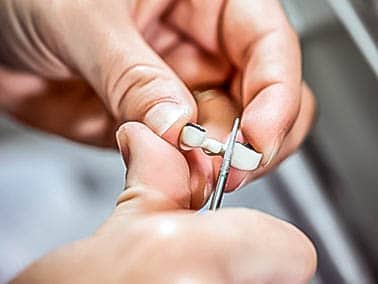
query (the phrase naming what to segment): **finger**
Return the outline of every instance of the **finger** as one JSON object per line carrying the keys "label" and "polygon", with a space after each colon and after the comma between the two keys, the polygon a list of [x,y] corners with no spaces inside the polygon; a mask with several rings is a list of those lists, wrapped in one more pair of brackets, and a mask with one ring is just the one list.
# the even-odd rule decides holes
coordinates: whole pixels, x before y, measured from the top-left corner
{"label": "finger", "polygon": [[66,137],[73,140],[98,146],[115,147],[114,133],[117,126],[113,118],[108,112],[101,101],[85,83],[78,81],[48,81],[33,75],[0,69],[0,107],[22,122],[37,128]]}
{"label": "finger", "polygon": [[166,53],[162,55],[164,59],[171,67],[189,87],[191,90],[208,89],[211,87],[219,86],[223,85],[226,80],[229,76],[231,69],[231,67],[224,57],[215,55],[207,52],[194,44],[186,40],[181,40],[177,45]]}
{"label": "finger", "polygon": [[285,138],[283,142],[281,151],[279,153],[275,162],[282,160],[296,150],[302,143],[311,129],[314,123],[314,119],[316,111],[316,101],[315,97],[310,89],[307,84],[303,81],[302,86],[301,107],[297,118],[293,126]]}
{"label": "finger", "polygon": [[[232,67],[220,43],[219,28],[224,8],[224,4],[228,1],[218,0],[211,1],[176,1],[164,19],[168,24],[178,32],[186,39],[183,45],[173,50],[165,58],[167,61],[185,81],[190,86],[201,89],[208,89],[214,87],[218,87],[224,83],[232,71]],[[235,42],[231,37],[229,40]],[[192,56],[185,56],[189,54]]]}
{"label": "finger", "polygon": [[143,33],[143,37],[145,40],[154,50],[157,53],[162,57],[177,46],[181,40],[181,36],[176,31],[172,29],[167,25],[158,20],[150,23],[147,29]]}
{"label": "finger", "polygon": [[191,208],[197,210],[203,207],[211,193],[214,186],[214,182],[213,167],[212,160],[200,149],[193,149],[187,152],[184,152],[184,155],[188,163],[190,174],[191,201]]}
{"label": "finger", "polygon": [[120,196],[118,200],[118,206],[123,212],[134,213],[142,213],[165,210],[178,209],[189,209],[191,196],[189,176],[189,171],[186,160],[180,152],[170,144],[159,137],[148,128],[142,124],[135,122],[129,122],[121,126],[117,133],[117,141],[121,152],[127,167],[126,186],[125,190]]}
{"label": "finger", "polygon": [[[95,3],[100,6],[92,7],[90,2],[83,2],[80,8],[69,3],[64,4],[64,11],[70,11],[65,14],[64,20],[59,16],[62,21],[59,30],[56,30],[56,20],[46,19],[53,31],[54,38],[61,43],[60,54],[68,64],[86,78],[101,97],[112,114],[120,122],[134,120],[143,122],[159,135],[163,135],[172,142],[176,142],[180,130],[189,120],[195,120],[196,114],[196,108],[193,98],[183,83],[168,66],[150,47],[143,39],[134,23],[131,13],[127,5],[112,5]],[[82,21],[75,21],[78,17]],[[87,11],[94,11],[88,14]]]}
{"label": "finger", "polygon": [[210,86],[215,86],[222,85],[229,75],[231,67],[224,56],[220,56],[205,50],[182,34],[170,25],[164,22],[158,20],[150,23],[147,28],[143,33],[143,37],[151,46],[177,74],[191,90],[206,88]]}
{"label": "finger", "polygon": [[215,54],[222,54],[221,48],[219,45],[219,37],[218,32],[220,20],[222,16],[224,5],[227,1],[221,0],[213,0],[211,1],[176,1],[174,6],[170,13],[166,17],[166,21],[187,37],[209,52]]}
{"label": "finger", "polygon": [[[295,151],[302,143],[311,129],[314,123],[314,119],[316,110],[316,100],[314,96],[309,88],[305,82],[303,82],[302,87],[301,105],[299,113],[297,118],[293,126],[283,141],[282,146],[275,158],[271,163],[271,167],[275,167],[283,160]],[[269,167],[265,170],[269,170]]]}
{"label": "finger", "polygon": [[316,101],[314,96],[309,88],[305,82],[303,82],[302,87],[301,104],[299,113],[297,118],[292,128],[286,136],[279,151],[276,156],[269,165],[259,168],[251,174],[248,177],[245,182],[249,180],[255,179],[263,175],[270,170],[275,167],[283,160],[295,151],[301,144],[304,140],[311,129],[314,123],[314,118],[316,110]]}
{"label": "finger", "polygon": [[[244,137],[258,151],[264,153],[263,164],[269,163],[277,153],[287,133],[298,115],[300,100],[301,65],[300,58],[300,50],[297,36],[290,26],[280,6],[278,1],[242,1],[229,1],[225,7],[222,25],[224,46],[232,61],[242,72],[240,91],[242,103],[245,108],[242,118],[241,125]],[[233,40],[239,43],[233,45]]]}
{"label": "finger", "polygon": [[[314,274],[316,267],[317,258],[315,249],[310,240],[300,231],[290,224],[263,213],[252,210],[242,209],[223,209],[214,214],[207,214],[203,216],[204,220],[202,224],[197,222],[197,227],[201,227],[201,234],[202,238],[216,240],[213,244],[212,251],[217,252],[228,252],[226,261],[224,271],[229,271],[233,277],[233,282],[238,283],[307,283]],[[192,234],[200,231],[193,231]],[[232,263],[232,268],[228,265]]]}
{"label": "finger", "polygon": [[242,118],[241,125],[245,138],[258,151],[264,153],[263,164],[267,164],[278,151],[286,134],[290,129],[298,113],[301,76],[300,51],[297,36],[290,26],[278,1],[272,0],[267,1],[263,0],[253,1],[233,0],[235,1],[215,1],[179,2],[168,16],[168,21],[178,29],[207,50],[220,54],[225,53],[236,67],[236,84],[232,84],[233,88],[237,87],[237,94],[242,104],[246,109]]}
{"label": "finger", "polygon": [[[149,241],[155,238],[165,247],[171,247],[173,243],[176,249],[172,251],[163,259],[160,254],[151,255],[150,251],[143,249],[137,255],[147,263],[142,273],[151,279],[161,267],[162,259],[167,267],[175,267],[174,271],[164,278],[164,283],[179,283],[185,278],[185,282],[196,283],[307,283],[314,273],[316,268],[316,252],[313,245],[307,237],[295,227],[274,217],[253,210],[241,209],[224,209],[199,215],[189,214],[187,210],[181,214],[156,214],[138,222],[143,227]],[[162,246],[152,246],[159,250]],[[143,238],[143,234],[139,234],[138,238]]]}

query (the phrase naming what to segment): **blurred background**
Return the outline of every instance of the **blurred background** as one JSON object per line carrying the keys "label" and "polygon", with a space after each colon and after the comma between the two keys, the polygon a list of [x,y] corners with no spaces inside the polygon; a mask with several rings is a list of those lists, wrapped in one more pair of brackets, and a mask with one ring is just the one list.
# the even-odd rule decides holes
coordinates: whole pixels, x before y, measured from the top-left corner
{"label": "blurred background", "polygon": [[[378,54],[377,50],[378,32],[378,0],[287,0],[282,3],[293,25],[301,36],[303,55],[304,77],[318,98],[319,116],[316,126],[301,149],[286,161],[273,173],[247,186],[248,188],[225,196],[225,206],[242,206],[259,209],[296,224],[313,240],[318,250],[319,264],[317,274],[311,283],[378,283]],[[0,283],[4,283],[37,258],[57,247],[90,234],[110,213],[123,186],[124,167],[117,153],[83,146],[18,125],[5,115],[0,113]]]}

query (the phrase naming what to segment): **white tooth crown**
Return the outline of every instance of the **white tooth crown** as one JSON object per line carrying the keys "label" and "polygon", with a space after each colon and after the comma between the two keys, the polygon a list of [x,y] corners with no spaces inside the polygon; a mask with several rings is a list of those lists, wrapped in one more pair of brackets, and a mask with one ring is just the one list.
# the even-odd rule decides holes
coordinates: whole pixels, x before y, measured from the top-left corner
{"label": "white tooth crown", "polygon": [[249,171],[256,169],[259,165],[261,161],[262,157],[261,153],[256,152],[245,145],[241,144],[240,142],[236,142],[234,147],[234,151],[232,156],[231,165],[236,168],[240,170]]}
{"label": "white tooth crown", "polygon": [[194,124],[188,124],[182,129],[180,140],[181,146],[184,150],[188,150],[191,148],[202,148],[206,152],[212,154],[219,154],[223,149],[223,144],[215,139],[208,138],[206,129]]}
{"label": "white tooth crown", "polygon": [[[193,148],[202,148],[205,153],[212,155],[223,155],[225,148],[224,144],[214,139],[208,138],[206,129],[202,128],[201,126],[189,123],[182,130],[180,138],[180,145],[183,150],[189,150]],[[231,162],[231,166],[240,170],[248,171],[256,169],[259,165],[262,158],[262,154],[255,151],[247,146],[237,142],[235,145],[233,154]]]}
{"label": "white tooth crown", "polygon": [[201,146],[207,138],[207,131],[203,128],[199,126],[192,124],[188,124],[182,129],[181,133],[180,140],[182,146],[190,148],[194,148],[201,147]]}

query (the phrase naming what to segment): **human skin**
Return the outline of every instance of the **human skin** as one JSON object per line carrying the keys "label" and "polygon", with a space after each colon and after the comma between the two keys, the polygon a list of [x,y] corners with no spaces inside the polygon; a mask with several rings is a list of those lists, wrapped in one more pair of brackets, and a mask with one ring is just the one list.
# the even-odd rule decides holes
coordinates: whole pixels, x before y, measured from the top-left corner
{"label": "human skin", "polygon": [[[180,131],[189,120],[207,128],[212,137],[225,142],[235,116],[241,116],[240,141],[249,143],[258,151],[263,153],[263,161],[259,169],[252,173],[232,171],[227,190],[235,189],[245,180],[255,178],[267,172],[298,147],[311,126],[315,105],[313,96],[302,80],[300,48],[297,36],[289,24],[278,2],[273,0],[211,0],[205,1],[133,0],[29,0],[1,0],[0,5],[0,60],[4,67],[0,72],[0,107],[25,123],[81,142],[102,146],[116,146],[114,135],[117,128],[126,121],[141,121],[172,144],[177,145]],[[198,149],[184,154],[190,168],[193,206],[198,208],[205,200],[214,186],[220,158],[208,157]],[[191,95],[194,90],[216,89],[216,91]]]}
{"label": "human skin", "polygon": [[224,209],[199,215],[190,209],[190,174],[187,162],[176,148],[159,137],[143,124],[131,122],[125,124],[118,132],[118,142],[121,148],[121,152],[128,166],[125,191],[119,196],[117,206],[111,216],[93,235],[65,246],[45,256],[31,265],[10,283],[16,284],[25,283],[165,283],[288,283],[292,284],[307,283],[316,270],[316,253],[314,247],[305,235],[292,225],[271,216],[257,211],[244,209]]}
{"label": "human skin", "polygon": [[[297,148],[310,128],[314,110],[314,98],[301,79],[300,52],[297,36],[288,23],[277,1],[267,0],[246,1],[242,0],[183,1],[153,0],[138,1],[124,0],[64,0],[2,0],[0,4],[0,60],[3,66],[0,70],[0,106],[22,122],[88,144],[115,147],[114,133],[119,126],[118,143],[128,168],[126,189],[120,196],[115,211],[94,235],[66,246],[43,257],[20,274],[12,283],[280,283],[307,283],[316,268],[316,253],[310,241],[294,226],[262,213],[245,209],[230,209],[199,215],[193,210],[204,204],[213,186],[221,159],[208,157],[199,150],[181,153],[176,148],[180,131],[188,121],[196,122],[207,128],[213,137],[225,142],[234,116],[241,116],[239,140],[249,143],[264,155],[262,166],[252,174],[231,171],[229,189],[237,187],[243,180],[263,174]],[[194,90],[216,89],[214,91],[191,95]]]}

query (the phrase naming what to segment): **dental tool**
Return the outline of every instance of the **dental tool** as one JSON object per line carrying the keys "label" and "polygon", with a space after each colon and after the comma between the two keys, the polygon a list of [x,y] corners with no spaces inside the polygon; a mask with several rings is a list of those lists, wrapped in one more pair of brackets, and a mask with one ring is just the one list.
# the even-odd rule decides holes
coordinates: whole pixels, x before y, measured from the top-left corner
{"label": "dental tool", "polygon": [[235,118],[231,133],[226,144],[226,148],[224,154],[223,159],[218,175],[216,187],[211,199],[209,210],[214,211],[221,207],[222,200],[225,187],[227,182],[229,171],[231,166],[231,162],[234,152],[236,141],[237,132],[239,127],[239,118]]}
{"label": "dental tool", "polygon": [[[207,131],[202,127],[198,125],[192,123],[188,123],[183,129],[181,133],[180,142],[180,147],[184,150],[189,150],[193,148],[201,148],[206,154],[211,155],[215,155],[224,156],[226,149],[226,145],[214,139],[208,137]],[[260,163],[262,158],[262,154],[255,151],[249,145],[245,145],[239,142],[235,142],[234,153],[231,160],[231,166],[237,169],[245,171],[249,171],[254,170],[258,167]]]}
{"label": "dental tool", "polygon": [[217,210],[221,205],[222,199],[228,176],[229,171],[231,166],[237,169],[247,171],[255,170],[259,165],[262,158],[262,154],[257,152],[248,144],[243,144],[236,141],[236,137],[240,122],[239,118],[235,118],[232,130],[227,142],[224,144],[216,139],[210,138],[208,136],[207,130],[199,125],[192,123],[185,125],[181,132],[180,139],[180,147],[184,150],[190,150],[194,148],[200,148],[208,155],[216,155],[223,156],[223,160],[218,175],[216,187],[211,199],[209,210]]}

